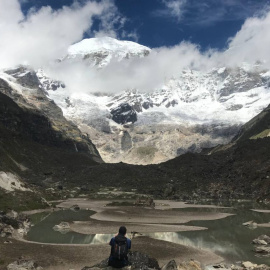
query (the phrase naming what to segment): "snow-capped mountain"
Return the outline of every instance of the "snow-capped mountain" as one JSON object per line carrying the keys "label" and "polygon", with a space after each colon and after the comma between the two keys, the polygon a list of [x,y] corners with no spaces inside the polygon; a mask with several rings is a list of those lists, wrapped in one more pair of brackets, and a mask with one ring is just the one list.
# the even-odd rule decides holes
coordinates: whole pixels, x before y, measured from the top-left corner
{"label": "snow-capped mountain", "polygon": [[131,109],[142,115],[152,111],[168,112],[167,118],[178,115],[181,122],[186,123],[197,124],[216,121],[217,122],[242,123],[248,121],[252,115],[260,112],[268,103],[270,96],[269,88],[270,82],[270,72],[262,70],[259,66],[253,67],[239,67],[234,69],[230,68],[225,68],[213,69],[212,71],[205,73],[193,70],[187,70],[180,72],[178,77],[170,79],[162,88],[152,93],[140,93],[135,90],[127,91],[118,95],[113,97],[112,101],[106,105],[114,110],[122,104],[129,104]]}
{"label": "snow-capped mountain", "polygon": [[[40,70],[36,73],[43,88],[62,110],[66,118],[73,121],[84,132],[90,135],[91,139],[98,149],[103,159],[108,162],[116,162],[120,161],[143,164],[156,163],[173,158],[188,151],[196,152],[204,148],[227,143],[236,135],[241,126],[268,106],[270,99],[270,72],[263,69],[260,65],[252,66],[243,63],[237,68],[219,67],[207,72],[192,70],[179,71],[178,75],[167,80],[161,88],[149,93],[142,93],[133,88],[114,95],[83,93],[71,93],[65,83],[47,77],[44,71]],[[100,68],[108,64],[114,57],[119,61],[124,58],[135,57],[143,57],[151,53],[150,49],[135,43],[126,41],[120,41],[110,38],[98,38],[84,40],[71,46],[68,54],[62,61],[86,61]]]}
{"label": "snow-capped mountain", "polygon": [[85,39],[78,43],[71,45],[68,50],[68,54],[60,61],[81,61],[83,60],[90,64],[98,67],[102,67],[107,65],[113,58],[120,62],[123,58],[128,59],[132,57],[144,57],[148,55],[151,50],[149,48],[130,41],[121,41],[108,37],[101,37],[99,38],[95,38]]}

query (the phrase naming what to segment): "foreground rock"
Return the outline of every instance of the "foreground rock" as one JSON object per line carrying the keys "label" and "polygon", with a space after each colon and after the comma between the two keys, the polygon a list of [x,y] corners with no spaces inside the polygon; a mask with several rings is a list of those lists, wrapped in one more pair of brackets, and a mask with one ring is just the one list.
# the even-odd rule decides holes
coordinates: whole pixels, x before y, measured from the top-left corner
{"label": "foreground rock", "polygon": [[[121,269],[145,269],[143,270],[152,269],[160,269],[159,265],[156,259],[150,257],[145,254],[139,253],[141,252],[133,251],[135,252],[130,252],[128,256],[130,264],[131,265],[123,268]],[[106,259],[100,263],[91,267],[85,267],[81,270],[89,270],[108,269],[113,269],[112,267],[108,266],[108,260]]]}
{"label": "foreground rock", "polygon": [[249,261],[245,261],[245,262],[240,263],[236,265],[233,264],[229,265],[222,263],[220,264],[207,267],[209,269],[214,269],[239,270],[270,270],[270,267],[266,265],[262,264],[261,265],[255,264]]}
{"label": "foreground rock", "polygon": [[270,254],[270,237],[266,235],[262,235],[255,239],[251,242],[257,246],[254,249],[255,252],[257,253],[266,254]]}
{"label": "foreground rock", "polygon": [[263,235],[259,236],[256,240],[255,238],[252,242],[253,244],[264,245],[270,244],[270,237],[266,235]]}
{"label": "foreground rock", "polygon": [[[130,265],[121,269],[126,270],[148,270],[152,269],[163,270],[200,270],[204,269],[201,264],[201,263],[195,260],[185,261],[177,265],[174,259],[170,261],[161,267],[158,264],[157,260],[139,252],[134,251],[129,254],[129,259]],[[263,264],[259,265],[248,261],[246,261],[237,265],[231,264],[229,265],[222,263],[210,266],[206,266],[208,270],[214,269],[239,270],[270,270],[269,266]],[[109,266],[108,265],[108,260],[105,260],[100,263],[90,267],[85,267],[80,270],[101,270],[99,269],[107,270],[111,270],[115,269]]]}
{"label": "foreground rock", "polygon": [[[148,256],[148,255],[135,251],[130,253],[128,256],[130,265],[126,267],[125,267],[121,269],[128,270],[134,270],[138,269],[143,270],[153,269],[164,270],[202,270],[201,265],[199,262],[192,260],[185,262],[183,262],[177,266],[177,265],[174,259],[170,261],[162,267],[160,267],[157,260]],[[115,269],[109,266],[108,265],[108,260],[105,260],[100,263],[91,267],[85,267],[81,270],[96,270],[103,269],[110,270]]]}
{"label": "foreground rock", "polygon": [[37,265],[38,264],[33,261],[29,260],[18,260],[12,263],[7,266],[7,270],[42,270],[43,268]]}
{"label": "foreground rock", "polygon": [[29,221],[27,216],[23,215],[11,210],[11,211],[7,213],[3,212],[0,212],[0,236],[3,237],[19,236],[20,237],[26,235],[29,230],[30,226],[30,221]]}
{"label": "foreground rock", "polygon": [[270,246],[266,247],[267,246],[264,246],[260,247],[255,247],[255,252],[265,254],[270,254]]}

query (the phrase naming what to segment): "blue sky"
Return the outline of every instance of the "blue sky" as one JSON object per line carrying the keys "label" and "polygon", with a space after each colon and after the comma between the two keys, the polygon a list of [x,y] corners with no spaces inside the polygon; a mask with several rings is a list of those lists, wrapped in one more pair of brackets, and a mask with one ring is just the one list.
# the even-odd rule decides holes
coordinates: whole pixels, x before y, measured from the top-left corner
{"label": "blue sky", "polygon": [[[181,70],[192,69],[204,72],[213,68],[242,66],[243,64],[253,65],[259,62],[270,71],[270,12],[268,0],[95,0],[0,0],[0,68],[14,67],[21,64],[30,66],[36,69],[42,67],[46,70],[50,70],[50,76],[66,82],[81,87],[87,87],[91,84],[94,88],[107,92],[115,87],[115,91],[132,87],[146,91],[158,88],[163,84],[165,79],[178,75]],[[136,41],[153,49],[150,55],[144,58],[135,58],[128,61],[113,62],[100,72],[95,72],[82,62],[78,65],[55,65],[55,60],[66,56],[70,45],[78,42],[87,37],[100,37],[109,36],[124,40],[131,40]],[[76,81],[73,74],[77,76]]]}
{"label": "blue sky", "polygon": [[[268,8],[269,4],[269,0],[115,0],[114,2],[117,9],[117,14],[114,21],[113,26],[118,38],[136,41],[152,48],[164,46],[173,46],[185,40],[199,45],[202,51],[211,48],[223,49],[226,48],[228,39],[236,34],[241,28],[246,19],[253,16],[257,16]],[[71,0],[21,0],[22,10],[26,13],[33,7],[38,8],[49,5],[54,9],[60,9],[64,5],[69,6],[74,2]],[[96,20],[91,30],[99,31],[100,27],[99,20]],[[93,32],[87,31],[84,36],[89,37],[93,36]],[[85,0],[79,2],[86,2]]]}

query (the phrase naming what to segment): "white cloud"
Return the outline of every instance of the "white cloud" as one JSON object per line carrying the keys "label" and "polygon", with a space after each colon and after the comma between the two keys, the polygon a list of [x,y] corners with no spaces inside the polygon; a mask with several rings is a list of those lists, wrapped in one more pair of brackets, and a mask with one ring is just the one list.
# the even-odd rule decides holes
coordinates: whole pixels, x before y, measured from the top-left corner
{"label": "white cloud", "polygon": [[[102,20],[102,24],[101,31],[105,31],[108,24],[106,24],[106,18],[110,18],[113,9],[115,5],[110,1],[104,1],[98,2],[89,1],[82,5],[76,2],[70,7],[65,6],[58,10],[54,10],[48,6],[37,10],[32,10],[24,17],[18,0],[0,0],[0,7],[0,67],[8,67],[20,64],[30,64],[35,67],[43,65],[47,62],[66,54],[66,51],[69,45],[82,39],[84,32],[88,30],[92,25],[92,20],[94,16],[100,16]],[[113,33],[112,29],[108,29]]]}
{"label": "white cloud", "polygon": [[172,16],[178,19],[179,21],[180,19],[181,21],[184,10],[184,6],[186,5],[187,1],[188,0],[162,0],[162,1],[165,5],[170,16]]}
{"label": "white cloud", "polygon": [[269,51],[270,43],[270,11],[261,17],[256,17],[247,19],[243,25],[240,31],[230,40],[229,45],[229,50],[223,54],[221,60],[224,61],[228,59],[230,63],[235,65],[244,61],[253,63],[257,61],[257,60],[263,62],[270,69],[270,55]]}
{"label": "white cloud", "polygon": [[176,46],[167,48],[165,47],[154,49],[150,55],[142,59],[136,58],[125,60],[121,62],[113,61],[105,68],[101,70],[91,69],[83,64],[77,64],[77,66],[60,66],[58,72],[59,77],[68,83],[74,91],[80,90],[86,92],[95,92],[99,91],[108,92],[118,92],[127,89],[136,88],[142,91],[151,91],[162,86],[167,78],[176,77],[182,70],[187,68],[205,71],[212,69],[213,67],[234,66],[242,65],[243,61],[254,65],[258,61],[264,63],[265,68],[270,68],[270,56],[269,52],[270,38],[270,11],[263,16],[246,20],[241,29],[235,36],[230,39],[227,49],[223,51],[209,50],[203,53],[200,51],[199,47],[191,43],[183,42]]}
{"label": "white cloud", "polygon": [[158,16],[176,19],[181,24],[201,26],[212,25],[218,22],[223,21],[231,21],[244,20],[249,17],[253,16],[258,13],[267,6],[267,2],[259,1],[233,0],[167,0],[160,0],[164,5],[164,9],[159,9],[152,13],[154,16]]}
{"label": "white cloud", "polygon": [[128,89],[136,88],[142,91],[151,91],[156,88],[162,87],[165,80],[178,75],[181,70],[188,67],[196,69],[205,69],[209,68],[209,56],[206,54],[201,54],[197,46],[189,43],[184,42],[177,46],[169,48],[164,47],[152,50],[151,54],[144,58],[134,58],[123,60],[119,62],[116,60],[111,61],[109,65],[101,69],[91,68],[84,63],[78,63],[78,62],[71,64],[64,61],[57,66],[53,65],[50,72],[51,76],[55,75],[59,79],[64,81],[70,91],[91,92],[119,92]]}
{"label": "white cloud", "polygon": [[132,32],[128,32],[124,30],[123,30],[121,34],[121,39],[125,39],[132,40],[136,42],[140,41],[139,40],[139,35],[137,31],[136,30],[130,31]]}
{"label": "white cloud", "polygon": [[100,22],[99,27],[99,29],[94,31],[95,38],[96,37],[101,37],[108,36],[113,38],[117,38],[118,37],[118,33],[122,31],[122,29],[125,24],[127,19],[121,14],[119,13],[117,8],[114,4],[113,2],[107,1],[107,5],[106,12],[103,12],[102,16],[99,17]]}
{"label": "white cloud", "polygon": [[[113,61],[105,68],[101,70],[92,69],[83,63],[77,63],[73,65],[68,63],[54,64],[49,62],[64,55],[69,45],[82,39],[84,32],[91,27],[93,16],[100,18],[101,23],[99,31],[93,34],[97,36],[108,34],[115,37],[118,30],[122,31],[122,36],[127,37],[132,34],[136,39],[136,31],[127,33],[121,30],[127,18],[120,16],[112,1],[94,2],[87,2],[83,5],[75,4],[70,7],[65,7],[56,11],[48,7],[29,13],[26,17],[21,13],[19,2],[15,0],[0,0],[0,66],[7,67],[27,63],[35,67],[44,66],[52,78],[61,79],[66,83],[69,91],[95,92],[99,91],[108,92],[118,92],[130,88],[136,88],[140,90],[149,91],[162,86],[165,80],[178,75],[182,69],[188,68],[202,70],[207,70],[217,66],[238,65],[244,61],[251,63],[258,61],[264,62],[266,68],[270,68],[270,56],[269,52],[270,38],[270,12],[266,12],[264,16],[250,18],[246,20],[241,29],[235,36],[230,39],[227,50],[223,51],[210,50],[202,53],[196,44],[183,42],[176,46],[153,49],[151,54],[143,59],[135,58],[119,62]],[[110,20],[114,23],[109,24]]]}

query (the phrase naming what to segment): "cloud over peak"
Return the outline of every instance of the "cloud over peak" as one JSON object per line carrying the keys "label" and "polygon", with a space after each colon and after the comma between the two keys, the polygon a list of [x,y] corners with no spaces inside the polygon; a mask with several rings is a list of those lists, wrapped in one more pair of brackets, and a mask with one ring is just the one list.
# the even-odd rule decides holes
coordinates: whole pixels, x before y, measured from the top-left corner
{"label": "cloud over peak", "polygon": [[[26,15],[23,14],[18,0],[0,0],[0,34],[1,38],[0,45],[0,51],[1,67],[7,67],[19,64],[30,64],[36,67],[65,55],[69,45],[82,39],[85,32],[90,31],[93,24],[93,19],[99,17],[100,19],[100,31],[109,34],[114,35],[113,23],[109,24],[113,16],[115,21],[121,19],[115,6],[112,1],[102,1],[96,2],[92,1],[88,1],[83,4],[75,2],[70,6],[64,6],[60,9],[54,11],[50,6],[45,6],[39,9],[30,9]],[[99,33],[97,32],[91,34],[94,35]]]}

